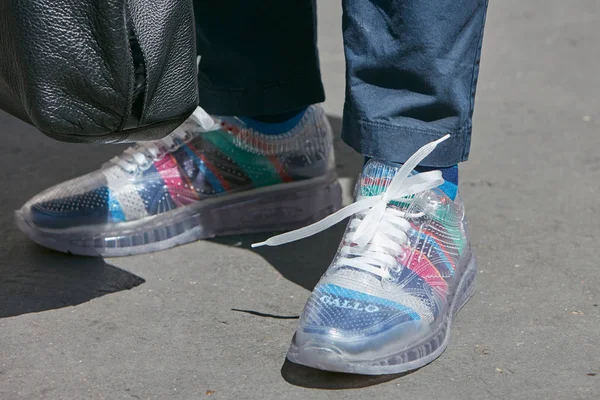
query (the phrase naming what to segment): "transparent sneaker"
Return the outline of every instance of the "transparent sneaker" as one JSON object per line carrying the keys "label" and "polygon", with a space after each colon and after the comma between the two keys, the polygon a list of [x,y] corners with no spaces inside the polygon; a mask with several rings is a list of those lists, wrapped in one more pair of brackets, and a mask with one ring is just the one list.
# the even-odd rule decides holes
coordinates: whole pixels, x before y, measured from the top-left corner
{"label": "transparent sneaker", "polygon": [[323,230],[347,217],[351,218],[337,255],[315,288],[306,305],[287,356],[290,361],[323,370],[363,374],[391,374],[419,368],[437,358],[447,346],[452,319],[473,293],[476,265],[467,236],[463,203],[452,184],[444,182],[440,171],[417,173],[412,169],[432,151],[443,138],[423,147],[402,166],[372,160],[366,164],[357,186],[357,201],[319,222],[305,228],[275,237],[257,245],[277,245],[300,239]]}
{"label": "transparent sneaker", "polygon": [[341,205],[341,191],[335,171],[331,129],[323,109],[313,104],[295,119],[285,132],[263,133],[255,128],[261,124],[233,117],[211,117],[199,108],[189,120],[164,139],[150,142],[141,142],[108,162],[99,170],[55,186],[29,200],[16,214],[17,225],[26,235],[39,244],[60,251],[84,255],[123,256],[160,250],[200,239],[233,234],[289,230],[311,223],[337,210]]}

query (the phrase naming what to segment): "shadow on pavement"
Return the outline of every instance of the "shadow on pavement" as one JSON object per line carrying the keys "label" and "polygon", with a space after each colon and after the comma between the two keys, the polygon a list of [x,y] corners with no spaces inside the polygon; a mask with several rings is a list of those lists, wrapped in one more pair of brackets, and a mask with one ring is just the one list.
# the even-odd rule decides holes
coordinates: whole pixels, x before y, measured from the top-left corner
{"label": "shadow on pavement", "polygon": [[298,386],[308,388],[336,390],[351,389],[356,389],[381,384],[408,375],[414,371],[397,374],[385,375],[361,375],[323,371],[300,365],[293,363],[286,359],[281,370],[282,377],[289,383]]}
{"label": "shadow on pavement", "polygon": [[286,320],[287,319],[299,319],[299,315],[279,315],[267,313],[260,312],[252,310],[238,309],[234,308],[230,311],[240,312],[248,314],[265,318],[280,319]]}
{"label": "shadow on pavement", "polygon": [[[0,318],[16,316],[28,313],[45,311],[80,304],[104,295],[130,289],[146,282],[143,278],[105,263],[104,259],[68,255],[45,249],[33,243],[28,243],[24,236],[17,247],[0,256],[0,276],[2,280],[0,287]],[[13,234],[20,235],[19,231]]]}
{"label": "shadow on pavement", "polygon": [[1,131],[6,134],[3,140],[3,169],[0,175],[0,181],[7,189],[3,196],[3,210],[0,214],[0,232],[4,240],[0,245],[0,318],[4,318],[76,305],[104,295],[132,288],[144,283],[144,279],[108,264],[101,258],[80,257],[47,250],[33,243],[18,230],[13,221],[13,210],[19,208],[28,198],[52,185],[96,169],[103,163],[123,150],[124,145],[87,145],[63,143],[49,139],[29,125],[0,112]]}
{"label": "shadow on pavement", "polygon": [[312,292],[312,290],[329,265],[336,252],[346,226],[345,222],[341,222],[325,231],[314,236],[292,243],[276,247],[267,247],[251,248],[251,244],[265,240],[277,233],[233,236],[212,239],[212,241],[223,245],[241,247],[252,251],[259,255],[278,271],[286,279]]}

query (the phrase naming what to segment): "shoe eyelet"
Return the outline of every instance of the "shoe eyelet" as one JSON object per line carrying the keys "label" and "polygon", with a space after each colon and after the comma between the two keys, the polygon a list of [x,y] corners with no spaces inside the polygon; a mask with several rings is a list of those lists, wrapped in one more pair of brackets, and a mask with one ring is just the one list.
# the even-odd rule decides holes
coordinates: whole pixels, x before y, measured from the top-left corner
{"label": "shoe eyelet", "polygon": [[393,280],[391,276],[387,276],[387,277],[381,279],[381,285],[384,290],[388,290],[395,289],[397,286],[397,282],[394,280]]}
{"label": "shoe eyelet", "polygon": [[144,164],[139,165],[138,170],[141,172],[143,172],[149,169],[153,164],[153,162],[147,162]]}

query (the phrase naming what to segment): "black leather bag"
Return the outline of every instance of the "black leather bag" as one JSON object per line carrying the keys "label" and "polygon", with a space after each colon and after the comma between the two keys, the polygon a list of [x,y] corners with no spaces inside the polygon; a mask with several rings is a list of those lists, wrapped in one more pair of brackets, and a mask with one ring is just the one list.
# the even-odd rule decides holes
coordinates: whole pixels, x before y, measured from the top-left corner
{"label": "black leather bag", "polygon": [[0,0],[0,108],[17,117],[32,124],[47,135],[57,140],[73,142],[110,142],[148,140],[165,136],[185,120],[194,110],[198,103],[195,33],[192,0]]}

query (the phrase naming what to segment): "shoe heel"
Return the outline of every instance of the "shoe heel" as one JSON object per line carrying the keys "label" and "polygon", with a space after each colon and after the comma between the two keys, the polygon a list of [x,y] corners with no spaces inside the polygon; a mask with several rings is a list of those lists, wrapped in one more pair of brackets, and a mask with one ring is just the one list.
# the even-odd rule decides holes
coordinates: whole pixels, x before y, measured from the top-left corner
{"label": "shoe heel", "polygon": [[454,310],[453,317],[463,308],[473,295],[475,290],[475,284],[477,273],[477,266],[474,254],[468,265],[459,287],[457,290],[457,301],[456,306]]}
{"label": "shoe heel", "polygon": [[292,185],[288,188],[273,190],[267,190],[243,201],[219,206],[211,211],[212,226],[219,228],[213,233],[218,236],[275,231],[285,231],[299,228],[317,221],[341,208],[342,200],[342,191],[338,180],[334,179],[333,181],[303,185]]}

